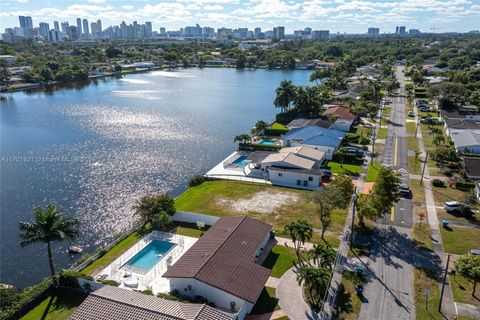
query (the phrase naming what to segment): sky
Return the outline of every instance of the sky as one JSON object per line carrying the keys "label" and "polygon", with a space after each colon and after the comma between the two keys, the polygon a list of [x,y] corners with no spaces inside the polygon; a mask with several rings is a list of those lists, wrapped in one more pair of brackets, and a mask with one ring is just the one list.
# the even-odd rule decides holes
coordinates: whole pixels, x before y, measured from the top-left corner
{"label": "sky", "polygon": [[0,30],[10,27],[19,26],[18,15],[31,15],[35,27],[40,22],[48,22],[53,29],[53,20],[68,21],[74,25],[77,17],[86,18],[90,21],[101,19],[103,28],[113,25],[117,25],[124,21],[128,24],[135,20],[140,23],[151,20],[154,30],[158,31],[160,27],[165,27],[169,30],[176,30],[185,26],[198,24],[215,28],[224,27],[247,27],[251,29],[261,26],[263,30],[270,30],[275,26],[286,26],[286,34],[307,27],[314,29],[330,30],[331,33],[366,33],[368,27],[380,27],[380,33],[393,33],[396,25],[404,25],[409,29],[419,29],[424,32],[432,32],[431,28],[436,28],[435,32],[462,32],[480,29],[480,0],[245,0],[169,0],[165,1],[143,0],[27,0],[0,0]]}

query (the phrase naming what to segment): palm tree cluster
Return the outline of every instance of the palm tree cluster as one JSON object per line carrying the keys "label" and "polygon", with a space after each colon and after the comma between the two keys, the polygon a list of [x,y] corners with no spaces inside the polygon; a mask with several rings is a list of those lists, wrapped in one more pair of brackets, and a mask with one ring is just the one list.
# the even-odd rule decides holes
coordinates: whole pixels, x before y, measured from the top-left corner
{"label": "palm tree cluster", "polygon": [[274,102],[275,107],[280,108],[282,113],[285,113],[294,109],[299,115],[318,115],[320,111],[320,107],[324,104],[333,102],[332,92],[331,89],[324,85],[310,86],[295,86],[290,80],[283,80],[280,85],[276,90],[276,96]]}
{"label": "palm tree cluster", "polygon": [[297,256],[297,280],[300,285],[304,284],[304,290],[307,292],[309,301],[313,306],[319,306],[322,298],[327,289],[336,257],[336,252],[328,243],[316,244],[308,251],[302,252],[302,246],[313,237],[313,227],[307,220],[298,220],[284,226],[284,232],[289,234],[293,242],[295,251]]}

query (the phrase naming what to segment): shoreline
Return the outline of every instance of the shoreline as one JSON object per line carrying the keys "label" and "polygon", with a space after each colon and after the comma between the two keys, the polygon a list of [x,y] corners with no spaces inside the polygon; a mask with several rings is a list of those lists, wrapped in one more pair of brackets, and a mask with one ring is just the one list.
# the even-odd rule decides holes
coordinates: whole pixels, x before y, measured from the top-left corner
{"label": "shoreline", "polygon": [[[265,66],[259,66],[257,67],[237,69],[234,65],[215,65],[203,66],[194,65],[187,67],[173,67],[158,66],[151,68],[141,68],[134,70],[123,70],[120,72],[112,72],[95,75],[89,75],[87,80],[66,82],[54,81],[47,84],[41,83],[24,83],[11,86],[5,88],[5,87],[0,88],[0,95],[23,91],[44,90],[51,89],[55,90],[56,86],[66,87],[68,86],[82,84],[89,84],[93,81],[98,79],[113,78],[121,78],[125,75],[152,72],[150,71],[164,70],[171,71],[179,69],[194,69],[192,68],[202,69],[206,68],[211,69],[229,69],[253,71],[256,70],[283,71],[313,71],[308,69],[297,69],[275,68],[271,69]],[[0,101],[2,101],[1,97]]]}

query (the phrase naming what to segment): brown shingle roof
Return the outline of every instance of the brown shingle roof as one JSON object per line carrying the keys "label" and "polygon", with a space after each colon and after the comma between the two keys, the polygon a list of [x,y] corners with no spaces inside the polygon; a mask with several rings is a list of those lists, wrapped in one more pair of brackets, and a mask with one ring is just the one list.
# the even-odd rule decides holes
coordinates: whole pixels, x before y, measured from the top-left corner
{"label": "brown shingle roof", "polygon": [[272,227],[267,224],[248,217],[222,217],[163,275],[168,278],[193,278],[252,303],[256,302],[270,274],[270,270],[255,263],[255,251]]}
{"label": "brown shingle roof", "polygon": [[221,311],[204,304],[195,304],[185,303],[163,299],[141,293],[110,286],[105,286],[90,294],[69,319],[74,320],[129,320],[133,319],[138,320],[205,320],[209,319],[228,320],[232,320],[236,316]]}
{"label": "brown shingle roof", "polygon": [[326,116],[335,116],[339,118],[354,119],[356,119],[356,116],[351,113],[348,109],[348,108],[341,106],[336,106],[338,107],[333,107],[328,109],[324,111],[323,115]]}

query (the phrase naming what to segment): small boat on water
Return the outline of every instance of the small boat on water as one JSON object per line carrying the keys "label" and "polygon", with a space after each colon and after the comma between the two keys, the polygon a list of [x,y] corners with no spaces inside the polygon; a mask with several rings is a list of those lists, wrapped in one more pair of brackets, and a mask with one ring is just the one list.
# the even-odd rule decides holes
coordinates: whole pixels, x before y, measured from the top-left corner
{"label": "small boat on water", "polygon": [[68,254],[78,254],[83,252],[83,248],[76,246],[69,246],[68,249]]}

